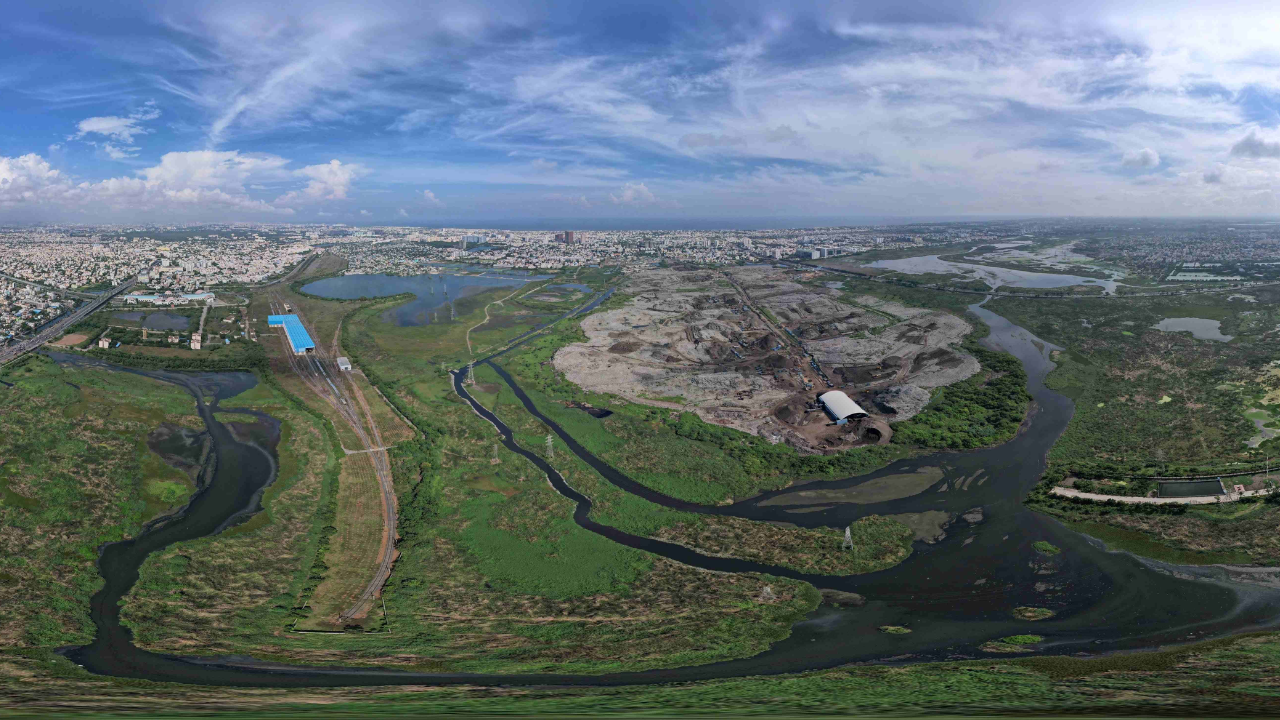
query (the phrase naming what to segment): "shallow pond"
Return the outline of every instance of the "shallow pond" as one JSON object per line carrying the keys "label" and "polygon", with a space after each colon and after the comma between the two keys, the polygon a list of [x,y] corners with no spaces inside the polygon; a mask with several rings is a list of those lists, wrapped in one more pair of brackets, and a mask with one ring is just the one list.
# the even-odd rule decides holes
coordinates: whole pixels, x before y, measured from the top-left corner
{"label": "shallow pond", "polygon": [[1234,336],[1221,334],[1221,321],[1202,318],[1185,317],[1181,318],[1165,318],[1152,328],[1168,332],[1190,332],[1195,339],[1210,340],[1222,342],[1230,342]]}
{"label": "shallow pond", "polygon": [[1221,484],[1218,480],[1196,480],[1192,481],[1158,482],[1158,496],[1164,498],[1177,498],[1221,495],[1225,494]]}
{"label": "shallow pond", "polygon": [[533,280],[547,279],[541,276],[479,276],[442,273],[412,276],[364,275],[347,275],[319,280],[303,286],[304,292],[326,298],[347,299],[385,297],[409,292],[417,296],[414,300],[386,311],[381,315],[385,321],[400,327],[425,325],[435,321],[449,319],[448,303],[493,287],[517,286]]}
{"label": "shallow pond", "polygon": [[141,326],[149,330],[187,330],[190,324],[190,318],[185,316],[166,312],[155,312],[134,311],[130,312],[118,312],[111,315],[115,319],[137,322],[141,320]]}

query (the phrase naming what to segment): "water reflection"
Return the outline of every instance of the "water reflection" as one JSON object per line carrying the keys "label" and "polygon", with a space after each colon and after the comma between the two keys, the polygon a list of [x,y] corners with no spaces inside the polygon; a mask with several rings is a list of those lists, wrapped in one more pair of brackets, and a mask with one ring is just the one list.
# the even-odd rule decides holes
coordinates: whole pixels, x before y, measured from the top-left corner
{"label": "water reflection", "polygon": [[425,325],[438,320],[446,320],[450,318],[448,303],[476,294],[490,288],[507,286],[514,287],[531,281],[548,279],[544,276],[464,275],[443,273],[436,274],[408,276],[370,275],[347,275],[319,280],[303,286],[303,291],[321,297],[335,299],[349,299],[383,297],[409,292],[417,296],[414,300],[385,311],[382,315],[384,321],[400,327]]}
{"label": "water reflection", "polygon": [[1152,328],[1168,332],[1190,332],[1195,339],[1208,340],[1222,342],[1229,342],[1235,337],[1221,333],[1221,322],[1217,320],[1189,317],[1164,318]]}

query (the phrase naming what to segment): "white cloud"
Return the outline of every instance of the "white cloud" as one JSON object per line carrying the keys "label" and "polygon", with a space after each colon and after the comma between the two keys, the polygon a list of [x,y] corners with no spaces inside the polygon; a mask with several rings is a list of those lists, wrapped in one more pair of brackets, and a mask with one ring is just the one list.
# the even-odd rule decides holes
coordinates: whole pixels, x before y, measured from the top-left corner
{"label": "white cloud", "polygon": [[400,208],[397,213],[399,217],[404,218],[408,218],[409,214],[404,208]]}
{"label": "white cloud", "polygon": [[1139,150],[1126,152],[1122,160],[1122,164],[1126,167],[1149,169],[1159,166],[1161,161],[1160,155],[1155,151],[1150,148],[1143,148]]}
{"label": "white cloud", "polygon": [[290,191],[275,200],[277,205],[288,205],[304,202],[345,199],[353,181],[368,174],[369,170],[362,165],[351,163],[343,163],[335,159],[327,163],[308,166],[295,171],[293,175],[309,178],[308,184],[301,191]]}
{"label": "white cloud", "polygon": [[372,213],[366,209],[361,209],[360,211],[360,215],[363,216],[368,217],[372,215]]}
{"label": "white cloud", "polygon": [[437,198],[433,192],[429,189],[425,189],[423,192],[423,200],[429,207],[441,208],[445,207],[445,203]]}
{"label": "white cloud", "polygon": [[52,168],[46,160],[35,154],[30,154],[18,157],[0,157],[0,206],[35,204],[51,201],[63,196],[72,189],[70,181],[58,171]]}
{"label": "white cloud", "polygon": [[29,211],[42,210],[60,213],[83,211],[114,216],[223,217],[229,212],[246,212],[255,217],[279,217],[293,214],[293,209],[273,205],[250,196],[244,184],[251,178],[278,179],[287,160],[272,155],[243,155],[236,152],[195,151],[165,154],[157,165],[141,170],[134,176],[114,177],[95,182],[78,182],[50,166],[45,159],[33,154],[13,158],[0,156],[0,207]]}
{"label": "white cloud", "polygon": [[89,135],[101,135],[128,144],[132,144],[135,136],[150,132],[140,125],[140,119],[132,117],[103,116],[101,117],[92,117],[79,121],[77,128],[78,132],[73,135],[68,139],[83,139]]}
{"label": "white cloud", "polygon": [[647,205],[657,202],[656,196],[641,182],[629,182],[622,187],[618,195],[610,194],[610,197],[615,204],[626,205]]}
{"label": "white cloud", "polygon": [[121,148],[117,147],[111,143],[105,143],[102,147],[103,151],[113,160],[123,160],[135,157],[137,154],[137,148],[131,147],[127,147]]}
{"label": "white cloud", "polygon": [[425,126],[431,122],[434,115],[434,112],[424,109],[416,109],[398,117],[388,128],[389,129],[401,132],[410,132]]}
{"label": "white cloud", "polygon": [[[228,2],[173,6],[164,17],[166,37],[113,46],[113,60],[138,64],[130,79],[149,78],[207,133],[211,148],[242,133],[256,135],[254,148],[288,137],[292,147],[359,141],[362,157],[380,157],[378,181],[402,190],[393,203],[417,209],[440,201],[415,189],[450,181],[451,205],[470,191],[497,197],[483,185],[504,186],[502,200],[666,205],[652,196],[673,197],[706,216],[764,208],[787,213],[1199,213],[1272,209],[1280,147],[1275,97],[1280,94],[1273,26],[1280,13],[1272,3],[1249,0],[1223,7],[1177,0],[1156,7],[1133,0],[1091,0],[1052,7],[981,0],[949,4],[945,20],[902,22],[914,13],[882,0],[852,6],[824,3],[743,5],[740,23],[709,25],[690,17],[687,31],[658,44],[613,47],[558,30],[542,5],[489,0],[445,6],[381,0],[356,5]],[[105,156],[132,156],[158,111],[151,104],[131,114],[103,108],[77,128]],[[295,174],[285,166],[266,179],[285,192],[277,201],[292,204],[347,198],[354,181]],[[85,80],[39,97],[100,102],[105,91]],[[663,178],[636,187],[619,185],[634,177]],[[430,129],[430,144],[412,131]]]}
{"label": "white cloud", "polygon": [[100,135],[131,146],[135,136],[151,133],[141,123],[156,119],[160,116],[160,112],[156,106],[155,101],[148,101],[144,106],[124,117],[116,116],[102,116],[85,118],[77,123],[77,132],[67,139],[82,139],[90,135]]}
{"label": "white cloud", "polygon": [[562,203],[567,205],[584,209],[588,209],[593,206],[584,195],[571,195],[555,193],[551,193],[543,196],[543,200],[556,203]]}

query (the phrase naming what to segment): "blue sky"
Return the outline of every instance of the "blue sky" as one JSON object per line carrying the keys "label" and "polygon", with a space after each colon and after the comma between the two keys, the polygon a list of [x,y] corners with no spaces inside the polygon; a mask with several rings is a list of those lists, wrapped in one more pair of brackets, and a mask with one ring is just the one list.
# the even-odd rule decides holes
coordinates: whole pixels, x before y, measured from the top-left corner
{"label": "blue sky", "polygon": [[538,221],[553,218],[592,222],[765,218],[916,217],[1015,215],[1275,215],[1280,154],[1280,56],[1272,32],[1280,13],[1272,3],[1112,2],[789,2],[304,2],[31,2],[7,4],[0,39],[0,222],[256,220],[428,224]]}

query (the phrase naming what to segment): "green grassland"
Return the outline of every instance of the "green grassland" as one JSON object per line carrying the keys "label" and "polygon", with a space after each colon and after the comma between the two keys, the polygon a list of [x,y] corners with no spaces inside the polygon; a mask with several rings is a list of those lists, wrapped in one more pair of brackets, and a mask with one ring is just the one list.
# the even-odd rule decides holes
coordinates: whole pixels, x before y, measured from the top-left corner
{"label": "green grassland", "polygon": [[[905,560],[911,551],[913,532],[900,522],[873,516],[853,523],[854,549],[842,551],[843,531],[829,528],[790,528],[733,517],[703,515],[664,508],[615,487],[569,451],[556,436],[549,457],[544,440],[549,430],[525,409],[511,390],[493,370],[485,366],[476,369],[478,399],[510,426],[519,443],[553,463],[571,485],[591,499],[593,520],[636,534],[678,543],[710,555],[734,557],[821,575],[849,575],[884,569]],[[594,423],[603,422],[580,410],[572,411]]]}
{"label": "green grassland", "polygon": [[[1257,432],[1245,414],[1280,383],[1280,378],[1264,378],[1267,366],[1275,358],[1273,330],[1280,319],[1276,306],[1280,296],[1271,288],[1250,291],[1260,302],[1244,303],[1215,294],[1180,297],[1043,302],[998,298],[988,308],[1065,350],[1054,355],[1059,367],[1050,374],[1046,384],[1076,401],[1075,413],[1067,430],[1050,453],[1051,464],[1079,477],[1204,474],[1259,467],[1272,442],[1252,450],[1244,442]],[[1150,327],[1168,317],[1197,317],[1222,321],[1222,333],[1236,337],[1230,342],[1193,339],[1189,333],[1161,332]]]}
{"label": "green grassland", "polygon": [[133,630],[139,646],[167,651],[200,649],[204,652],[236,651],[259,645],[261,637],[276,634],[294,622],[307,591],[319,581],[308,576],[325,541],[323,515],[315,510],[329,503],[336,488],[327,476],[336,464],[336,454],[321,422],[270,384],[262,383],[244,394],[225,401],[226,406],[264,411],[281,421],[281,437],[278,445],[279,469],[277,478],[264,494],[262,512],[218,535],[179,543],[149,557],[140,569],[140,579],[126,599],[121,617]]}
{"label": "green grassland", "polygon": [[[219,688],[215,695],[203,687],[94,677],[63,659],[40,653],[0,652],[0,706],[27,713],[126,712],[136,718],[237,711],[241,717],[318,717],[450,715],[681,717],[714,713],[739,716],[919,716],[924,715],[1095,716],[1260,717],[1280,715],[1280,635],[1258,634],[1145,653],[1084,659],[1067,657],[1021,657],[901,666],[855,666],[798,674],[615,688],[409,687],[272,689]],[[84,706],[85,697],[94,698],[91,711]]]}
{"label": "green grassland", "polygon": [[[1262,468],[1278,442],[1271,440],[1252,450],[1244,442],[1257,432],[1247,413],[1250,408],[1265,408],[1280,379],[1270,372],[1279,297],[1271,288],[1249,290],[1259,302],[1229,301],[1226,295],[1208,294],[1168,298],[1084,299],[1064,303],[995,299],[988,307],[1064,350],[1053,354],[1058,366],[1048,377],[1045,384],[1075,400],[1075,411],[1069,426],[1050,452],[1044,485],[1029,495],[1028,504],[1120,549],[1171,562],[1199,564],[1216,562],[1274,564],[1280,562],[1280,546],[1269,529],[1280,521],[1280,506],[1262,502],[1219,506],[1125,506],[1078,502],[1049,495],[1045,487],[1073,477],[1077,488],[1117,495],[1144,495],[1155,488],[1143,475],[1197,475]],[[1229,342],[1193,339],[1192,335],[1151,329],[1161,318],[1196,317],[1222,321],[1221,332],[1235,337]]]}
{"label": "green grassland", "polygon": [[138,376],[92,369],[65,369],[42,357],[29,356],[0,374],[12,387],[0,386],[0,555],[0,644],[9,647],[51,647],[89,641],[93,632],[87,616],[89,597],[101,583],[95,566],[98,545],[136,535],[144,521],[184,503],[193,488],[191,477],[166,465],[146,444],[146,435],[162,423],[194,428],[201,427],[193,399],[180,388]]}
{"label": "green grassland", "polygon": [[[300,596],[327,568],[310,560],[306,539],[324,531],[289,518],[309,517],[320,493],[285,490],[269,500],[270,520],[249,521],[254,527],[172,548],[147,562],[139,588],[128,600],[125,615],[146,647],[204,652],[239,652],[293,662],[390,665],[458,671],[605,671],[703,663],[755,654],[789,633],[789,626],[818,604],[817,592],[805,584],[778,578],[709,574],[625,548],[575,526],[571,508],[526,461],[495,444],[494,430],[454,396],[437,364],[392,386],[383,377],[399,371],[399,358],[365,365],[374,385],[388,394],[426,435],[399,444],[391,453],[401,516],[399,558],[382,597],[386,605],[347,632],[334,634],[298,633],[290,630]],[[288,411],[260,387],[225,405],[259,407],[279,417]],[[314,446],[297,448],[304,458],[323,457],[323,443],[316,434]],[[347,314],[379,323],[378,313],[348,307]]]}

